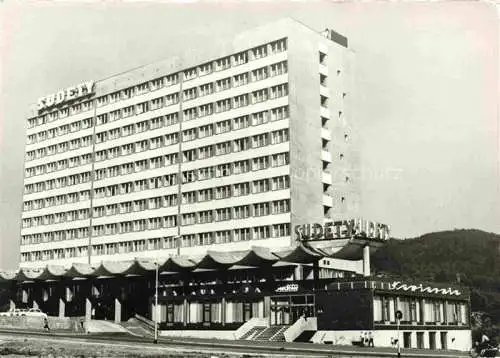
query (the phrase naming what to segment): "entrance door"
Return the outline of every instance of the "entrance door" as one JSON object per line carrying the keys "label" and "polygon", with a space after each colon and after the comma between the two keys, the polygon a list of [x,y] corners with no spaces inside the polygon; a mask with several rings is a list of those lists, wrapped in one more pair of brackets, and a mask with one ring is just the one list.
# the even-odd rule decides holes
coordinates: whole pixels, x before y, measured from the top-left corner
{"label": "entrance door", "polygon": [[429,332],[429,348],[432,349],[436,349],[436,332]]}
{"label": "entrance door", "polygon": [[207,324],[209,325],[211,321],[211,304],[209,303],[203,303],[203,323],[204,325]]}
{"label": "entrance door", "polygon": [[166,319],[167,325],[172,325],[174,321],[174,304],[172,303],[167,303],[167,310]]}
{"label": "entrance door", "polygon": [[290,304],[289,300],[290,300],[289,296],[276,296],[271,298],[271,325],[285,325],[289,324],[289,310]]}
{"label": "entrance door", "polygon": [[412,344],[411,343],[411,332],[403,332],[403,347],[406,348],[411,348]]}
{"label": "entrance door", "polygon": [[422,349],[424,348],[424,333],[422,332],[417,332],[417,348]]}
{"label": "entrance door", "polygon": [[292,323],[297,321],[304,313],[304,308],[299,306],[291,306],[290,309],[291,309],[291,313],[290,318]]}
{"label": "entrance door", "polygon": [[304,294],[300,295],[289,295],[271,296],[271,310],[270,325],[290,325],[297,321],[301,316],[312,317],[315,315],[315,299],[314,295],[308,294]]}
{"label": "entrance door", "polygon": [[447,349],[447,332],[440,332],[441,344],[441,349]]}
{"label": "entrance door", "polygon": [[290,324],[290,318],[289,307],[287,306],[273,306],[271,309],[271,320],[270,324],[273,325],[286,325]]}
{"label": "entrance door", "polygon": [[252,317],[252,303],[248,302],[244,302],[243,305],[243,321],[245,322],[251,319]]}
{"label": "entrance door", "polygon": [[280,323],[282,319],[280,312],[280,307],[276,306],[271,306],[270,323],[270,325],[278,325],[282,324]]}

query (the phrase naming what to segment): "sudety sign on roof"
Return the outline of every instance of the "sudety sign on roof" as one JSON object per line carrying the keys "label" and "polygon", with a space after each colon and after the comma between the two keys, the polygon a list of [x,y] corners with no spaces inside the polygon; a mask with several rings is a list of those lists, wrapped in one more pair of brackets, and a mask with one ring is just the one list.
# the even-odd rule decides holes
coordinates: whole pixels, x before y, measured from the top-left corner
{"label": "sudety sign on roof", "polygon": [[61,104],[67,101],[79,98],[86,95],[93,93],[94,81],[88,81],[75,86],[70,87],[64,90],[59,91],[51,95],[39,98],[37,108],[39,110],[56,105]]}

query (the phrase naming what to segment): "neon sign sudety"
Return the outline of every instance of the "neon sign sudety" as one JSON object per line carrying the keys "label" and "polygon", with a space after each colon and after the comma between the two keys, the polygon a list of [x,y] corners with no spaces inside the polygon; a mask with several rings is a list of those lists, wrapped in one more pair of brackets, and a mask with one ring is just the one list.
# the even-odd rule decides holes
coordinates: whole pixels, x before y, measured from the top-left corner
{"label": "neon sign sudety", "polygon": [[461,291],[455,289],[449,288],[441,288],[426,286],[421,285],[423,284],[416,285],[412,285],[404,284],[399,281],[395,281],[390,285],[390,289],[398,291],[398,290],[414,292],[426,293],[443,294],[441,295],[459,296],[461,295]]}
{"label": "neon sign sudety", "polygon": [[352,219],[342,221],[328,222],[323,225],[318,223],[299,225],[295,226],[294,230],[299,240],[304,241],[317,241],[343,239],[354,237],[364,237],[369,239],[388,240],[389,238],[389,226],[387,225],[361,219]]}
{"label": "neon sign sudety", "polygon": [[72,100],[93,93],[94,81],[89,81],[80,84],[55,93],[48,96],[42,97],[38,99],[38,110],[40,110]]}

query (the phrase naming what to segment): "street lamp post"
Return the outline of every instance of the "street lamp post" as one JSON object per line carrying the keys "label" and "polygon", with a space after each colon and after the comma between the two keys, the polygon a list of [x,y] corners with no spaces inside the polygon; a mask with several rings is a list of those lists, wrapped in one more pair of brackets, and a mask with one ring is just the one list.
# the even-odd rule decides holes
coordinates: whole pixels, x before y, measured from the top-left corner
{"label": "street lamp post", "polygon": [[397,356],[398,358],[401,357],[400,344],[400,321],[402,318],[402,313],[399,309],[396,313],[397,329]]}
{"label": "street lamp post", "polygon": [[401,356],[400,347],[400,335],[399,328],[400,322],[401,321],[397,320],[397,354],[398,358]]}
{"label": "street lamp post", "polygon": [[159,267],[158,262],[156,259],[155,266],[155,314],[154,325],[155,323],[154,332],[154,344],[158,344],[158,285]]}

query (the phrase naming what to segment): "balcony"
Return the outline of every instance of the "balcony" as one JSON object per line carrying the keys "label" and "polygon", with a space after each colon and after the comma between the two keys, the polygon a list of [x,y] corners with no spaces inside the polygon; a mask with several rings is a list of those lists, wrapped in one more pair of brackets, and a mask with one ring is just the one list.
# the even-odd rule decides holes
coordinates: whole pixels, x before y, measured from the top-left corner
{"label": "balcony", "polygon": [[329,109],[325,107],[321,106],[320,109],[320,116],[328,119],[331,119],[331,117]]}
{"label": "balcony", "polygon": [[331,140],[331,134],[330,130],[326,129],[327,128],[322,128],[321,131],[321,138],[329,141]]}
{"label": "balcony", "polygon": [[330,91],[329,91],[328,87],[321,85],[320,86],[320,95],[328,98],[330,97]]}
{"label": "balcony", "polygon": [[329,184],[327,185],[332,185],[332,178],[331,174],[326,172],[322,172],[322,183]]}
{"label": "balcony", "polygon": [[323,205],[329,207],[333,207],[333,198],[331,196],[324,194],[323,195]]}
{"label": "balcony", "polygon": [[330,163],[332,162],[332,158],[331,153],[325,150],[322,150],[321,155],[321,157],[322,161]]}
{"label": "balcony", "polygon": [[324,75],[327,76],[328,76],[328,67],[322,64],[319,64],[319,73]]}

